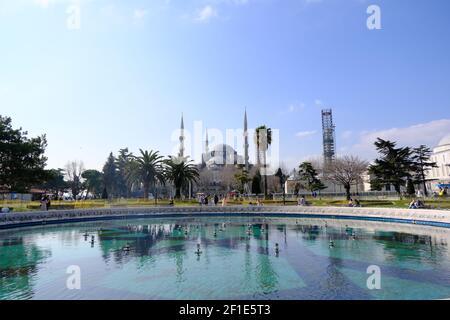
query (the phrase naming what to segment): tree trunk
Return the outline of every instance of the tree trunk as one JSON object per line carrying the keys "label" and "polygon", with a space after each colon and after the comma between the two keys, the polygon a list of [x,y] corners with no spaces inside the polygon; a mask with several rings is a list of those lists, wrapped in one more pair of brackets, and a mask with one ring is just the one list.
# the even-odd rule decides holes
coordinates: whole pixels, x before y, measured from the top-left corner
{"label": "tree trunk", "polygon": [[267,201],[268,195],[267,176],[267,171],[266,156],[266,152],[264,152],[263,159],[264,165],[263,163],[264,169],[264,196]]}
{"label": "tree trunk", "polygon": [[176,193],[175,198],[177,199],[181,199],[181,187],[176,187]]}
{"label": "tree trunk", "polygon": [[425,181],[426,179],[425,174],[423,169],[421,173],[422,174],[422,178],[424,190],[424,193],[425,197],[428,197],[428,191],[426,185],[426,181]]}
{"label": "tree trunk", "polygon": [[149,196],[149,183],[144,183],[144,200],[148,200]]}
{"label": "tree trunk", "polygon": [[344,186],[346,193],[347,200],[350,200],[351,199],[351,195],[350,192],[351,186],[349,185],[344,185]]}
{"label": "tree trunk", "polygon": [[401,188],[399,184],[395,184],[394,187],[399,196],[400,200],[402,200]]}

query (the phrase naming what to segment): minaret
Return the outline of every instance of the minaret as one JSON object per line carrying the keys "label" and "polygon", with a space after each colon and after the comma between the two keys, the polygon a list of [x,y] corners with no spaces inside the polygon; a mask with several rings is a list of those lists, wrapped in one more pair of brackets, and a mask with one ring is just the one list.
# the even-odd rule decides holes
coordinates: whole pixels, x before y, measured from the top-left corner
{"label": "minaret", "polygon": [[209,154],[209,140],[208,135],[208,131],[206,128],[206,132],[205,145],[205,153],[208,154]]}
{"label": "minaret", "polygon": [[184,136],[184,122],[183,115],[182,113],[181,122],[180,135],[179,139],[180,143],[179,157],[182,158],[184,157],[184,153],[185,149],[184,144],[185,137]]}
{"label": "minaret", "polygon": [[247,113],[245,108],[244,123],[244,153],[245,169],[248,173],[249,171],[249,149],[248,134],[248,130]]}
{"label": "minaret", "polygon": [[206,128],[205,148],[203,156],[203,165],[206,165],[206,163],[209,159],[209,144],[208,131]]}

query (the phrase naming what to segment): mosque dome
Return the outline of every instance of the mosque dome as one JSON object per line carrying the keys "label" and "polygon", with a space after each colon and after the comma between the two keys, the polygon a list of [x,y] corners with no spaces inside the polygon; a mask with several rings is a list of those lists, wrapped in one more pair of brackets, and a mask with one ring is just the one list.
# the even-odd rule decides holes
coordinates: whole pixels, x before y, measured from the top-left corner
{"label": "mosque dome", "polygon": [[435,148],[433,149],[434,153],[444,152],[450,150],[450,135],[446,135],[445,137],[440,140],[439,145]]}
{"label": "mosque dome", "polygon": [[446,136],[440,140],[439,145],[440,146],[450,145],[450,135],[448,135]]}
{"label": "mosque dome", "polygon": [[207,165],[209,166],[216,165],[235,164],[238,159],[237,152],[231,146],[224,144],[218,144],[211,150],[210,151],[208,155]]}

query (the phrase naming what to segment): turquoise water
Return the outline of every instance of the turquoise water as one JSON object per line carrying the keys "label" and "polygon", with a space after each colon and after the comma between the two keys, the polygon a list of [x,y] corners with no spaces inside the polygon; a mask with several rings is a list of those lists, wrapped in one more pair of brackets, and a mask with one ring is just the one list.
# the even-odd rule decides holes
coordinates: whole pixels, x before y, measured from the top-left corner
{"label": "turquoise water", "polygon": [[[315,219],[210,217],[212,218],[180,218],[124,220],[57,225],[0,231],[0,300],[9,299],[269,299],[439,299],[450,298],[450,250],[448,246],[450,230],[437,228],[365,222]],[[367,289],[367,267],[377,265],[381,271],[381,290]],[[73,275],[67,273],[69,266],[79,266],[80,289],[70,290],[67,285],[68,278]],[[199,243],[201,254],[195,253]]]}

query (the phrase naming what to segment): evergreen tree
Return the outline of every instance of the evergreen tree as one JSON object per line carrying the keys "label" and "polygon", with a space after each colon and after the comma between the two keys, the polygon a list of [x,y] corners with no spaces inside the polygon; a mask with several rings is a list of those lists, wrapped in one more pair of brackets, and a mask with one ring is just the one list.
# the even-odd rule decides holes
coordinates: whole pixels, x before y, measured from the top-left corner
{"label": "evergreen tree", "polygon": [[131,186],[127,182],[127,168],[133,158],[133,154],[129,152],[129,148],[124,148],[119,150],[118,155],[116,159],[117,173],[117,191],[120,196],[123,196],[128,198],[131,192]]}
{"label": "evergreen tree", "polygon": [[64,179],[64,170],[62,169],[50,169],[52,170],[48,170],[48,177],[45,182],[41,185],[38,186],[38,187],[47,191],[53,192],[56,194],[62,193],[68,188],[68,184]]}
{"label": "evergreen tree", "polygon": [[84,184],[84,186],[86,190],[86,198],[90,192],[92,195],[97,196],[102,193],[104,184],[103,183],[103,174],[100,172],[96,170],[87,170],[82,173],[82,178],[85,179]]}
{"label": "evergreen tree", "polygon": [[116,193],[117,187],[117,177],[118,173],[116,164],[116,160],[112,152],[111,152],[103,168],[103,183],[109,197],[114,197]]}
{"label": "evergreen tree", "polygon": [[102,198],[103,200],[107,200],[108,198],[108,193],[106,187],[104,187],[103,190],[102,194]]}
{"label": "evergreen tree", "polygon": [[45,135],[34,138],[28,138],[27,133],[21,129],[13,129],[11,123],[11,118],[0,116],[0,186],[4,186],[8,188],[12,191],[21,192],[27,192],[33,186],[41,184],[50,178],[50,172],[45,169],[47,159],[44,155],[47,144]]}
{"label": "evergreen tree", "polygon": [[242,168],[240,172],[236,173],[234,177],[237,182],[239,186],[239,191],[240,193],[244,193],[245,191],[245,187],[248,182],[252,181],[252,180],[249,176],[247,170],[246,172],[245,168]]}
{"label": "evergreen tree", "polygon": [[281,168],[279,168],[275,174],[276,177],[278,177],[283,196],[283,203],[285,206],[286,201],[285,184],[289,176],[290,175],[285,174]]}
{"label": "evergreen tree", "polygon": [[428,191],[426,185],[426,172],[431,169],[437,167],[436,162],[430,161],[431,156],[432,152],[427,146],[423,145],[419,147],[413,149],[412,153],[413,169],[414,175],[414,179],[417,184],[422,184],[425,196],[428,196]]}
{"label": "evergreen tree", "polygon": [[262,179],[261,175],[259,171],[258,169],[252,180],[252,193],[258,195],[262,193],[261,183]]}
{"label": "evergreen tree", "polygon": [[303,162],[299,167],[299,179],[305,183],[303,184],[305,188],[305,189],[311,192],[318,191],[325,189],[326,189],[326,187],[318,177],[318,174],[316,170],[310,162]]}
{"label": "evergreen tree", "polygon": [[386,185],[393,185],[397,193],[401,196],[401,187],[405,186],[407,179],[411,177],[411,173],[414,168],[413,162],[411,158],[412,153],[409,147],[400,148],[396,148],[396,143],[378,138],[375,144],[376,148],[380,154],[380,158],[376,159],[373,165],[369,166],[369,173],[374,176],[373,183],[375,186]]}
{"label": "evergreen tree", "polygon": [[415,194],[415,189],[413,180],[410,177],[407,181],[406,191],[409,196],[414,196]]}

